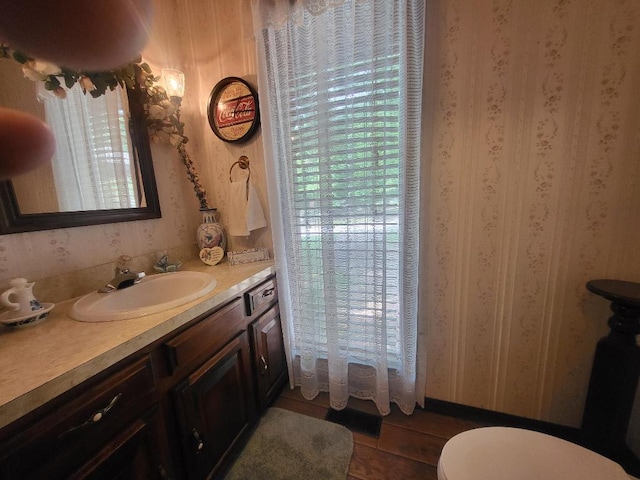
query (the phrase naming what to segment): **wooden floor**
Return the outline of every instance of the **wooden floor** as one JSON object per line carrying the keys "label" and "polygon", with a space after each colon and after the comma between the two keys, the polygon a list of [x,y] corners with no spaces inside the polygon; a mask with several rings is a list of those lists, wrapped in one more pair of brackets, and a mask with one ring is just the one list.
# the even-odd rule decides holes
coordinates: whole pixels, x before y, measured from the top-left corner
{"label": "wooden floor", "polygon": [[[412,416],[405,415],[393,404],[392,413],[383,418],[380,436],[377,438],[353,432],[354,450],[349,469],[349,480],[425,479],[437,480],[436,467],[441,450],[448,439],[457,434],[466,430],[483,426],[477,423],[432,413],[417,409]],[[273,406],[324,419],[329,406],[328,394],[321,394],[312,401],[305,400],[300,393],[299,389],[291,390],[286,386]],[[352,408],[371,413],[377,413],[373,402],[369,402],[351,399],[348,406]]]}

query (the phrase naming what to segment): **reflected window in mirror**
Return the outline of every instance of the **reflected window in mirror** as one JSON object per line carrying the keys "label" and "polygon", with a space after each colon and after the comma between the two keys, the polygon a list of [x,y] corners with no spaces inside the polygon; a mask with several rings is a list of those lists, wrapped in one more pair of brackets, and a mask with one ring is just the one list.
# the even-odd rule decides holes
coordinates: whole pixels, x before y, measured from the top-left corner
{"label": "reflected window in mirror", "polygon": [[[119,88],[97,98],[84,94],[78,84],[68,91],[65,99],[58,98],[41,83],[37,85],[37,95],[43,105],[46,122],[50,125],[56,139],[56,153],[49,167],[37,172],[14,179],[14,188],[22,213],[60,212],[122,208],[136,208],[144,205],[138,166],[132,159],[129,129],[130,116],[125,92]],[[34,182],[41,183],[48,175],[52,176],[42,185],[54,185],[54,189],[41,195],[33,195]]]}
{"label": "reflected window in mirror", "polygon": [[33,82],[23,77],[21,66],[15,62],[1,60],[0,65],[0,105],[25,111],[37,115],[50,125],[56,139],[56,153],[51,163],[29,173],[0,184],[0,234],[161,217],[152,164],[143,103],[145,96],[143,91],[117,89],[95,98],[83,92],[79,84],[67,90],[67,97],[61,100],[44,88],[43,82]]}

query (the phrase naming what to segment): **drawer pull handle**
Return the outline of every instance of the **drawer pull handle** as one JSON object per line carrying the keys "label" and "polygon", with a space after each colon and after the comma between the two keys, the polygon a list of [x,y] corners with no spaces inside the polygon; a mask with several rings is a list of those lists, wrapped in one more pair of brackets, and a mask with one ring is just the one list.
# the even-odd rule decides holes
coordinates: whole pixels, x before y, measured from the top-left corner
{"label": "drawer pull handle", "polygon": [[99,410],[94,413],[83,423],[76,426],[72,427],[58,436],[59,439],[61,439],[77,430],[93,425],[101,421],[108,412],[113,408],[116,403],[121,397],[123,393],[118,393],[109,403],[107,406]]}
{"label": "drawer pull handle", "polygon": [[268,370],[268,366],[267,362],[262,354],[260,357],[260,359],[263,365],[263,368],[262,373],[265,374],[266,374]]}
{"label": "drawer pull handle", "polygon": [[274,295],[275,291],[275,287],[271,287],[271,288],[265,290],[262,294],[262,298],[265,298]]}
{"label": "drawer pull handle", "polygon": [[192,431],[193,438],[195,439],[196,443],[196,453],[200,453],[203,449],[204,447],[204,443],[201,438],[197,430],[194,428]]}

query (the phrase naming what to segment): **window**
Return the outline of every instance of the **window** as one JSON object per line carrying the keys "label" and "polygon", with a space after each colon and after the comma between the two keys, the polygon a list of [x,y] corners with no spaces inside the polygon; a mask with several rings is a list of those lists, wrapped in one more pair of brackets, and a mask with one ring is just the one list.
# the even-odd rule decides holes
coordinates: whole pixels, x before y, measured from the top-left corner
{"label": "window", "polygon": [[[274,243],[278,265],[280,303],[292,377],[308,399],[321,390],[330,391],[331,407],[344,408],[349,395],[375,400],[381,412],[388,413],[390,400],[409,413],[424,394],[416,392],[416,372],[419,170],[424,4],[423,0],[350,0],[327,2],[277,0],[267,3],[253,1],[267,25],[258,25],[261,106]],[[283,25],[272,23],[283,17],[281,8],[291,8]],[[299,7],[317,6],[313,14]]]}
{"label": "window", "polygon": [[127,122],[129,118],[126,97],[121,89],[117,89],[97,98],[83,93],[79,84],[68,90],[65,100],[59,99],[40,87],[40,96],[44,102],[46,119],[56,138],[56,152],[52,162],[54,178],[60,211],[75,211],[101,209],[134,208],[139,206],[137,189],[138,177],[133,160]]}
{"label": "window", "polygon": [[[399,59],[396,55],[379,59],[373,58],[331,69],[327,73],[323,88],[314,81],[315,75],[299,77],[290,92],[292,126],[291,147],[293,174],[293,212],[302,272],[305,278],[301,291],[308,315],[312,316],[326,338],[324,317],[328,314],[325,302],[325,281],[322,274],[333,272],[338,283],[350,287],[335,289],[336,310],[330,313],[349,321],[344,326],[352,339],[365,338],[367,331],[378,328],[382,318],[386,319],[387,339],[387,353],[391,364],[397,364],[400,353],[398,313],[399,284],[397,276],[400,250],[399,185],[401,181],[400,154]],[[368,363],[366,342],[355,341],[349,348],[350,361]]]}

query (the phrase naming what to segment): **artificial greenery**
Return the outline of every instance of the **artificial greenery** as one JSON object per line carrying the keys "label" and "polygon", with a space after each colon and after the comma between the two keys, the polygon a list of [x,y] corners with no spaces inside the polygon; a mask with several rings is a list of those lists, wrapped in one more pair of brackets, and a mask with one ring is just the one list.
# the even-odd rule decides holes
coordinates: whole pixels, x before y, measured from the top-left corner
{"label": "artificial greenery", "polygon": [[150,68],[147,63],[133,62],[115,70],[95,72],[73,70],[33,58],[4,44],[0,44],[0,58],[12,59],[23,65],[23,70],[27,78],[36,81],[43,81],[45,89],[50,91],[60,98],[66,97],[63,86],[70,90],[77,82],[85,92],[96,98],[104,94],[108,90],[112,91],[118,87],[135,89],[137,86],[148,87],[153,85],[157,78],[153,76]]}
{"label": "artificial greenery", "polygon": [[150,67],[139,59],[118,69],[95,72],[69,69],[31,57],[4,44],[0,44],[0,58],[12,59],[21,64],[25,77],[37,82],[43,82],[45,89],[51,92],[60,99],[66,98],[66,89],[71,89],[77,84],[87,93],[96,98],[119,87],[131,89],[142,89],[145,93],[145,111],[147,118],[147,125],[151,141],[158,143],[168,143],[176,148],[187,171],[187,175],[193,186],[201,208],[208,208],[206,193],[201,184],[198,173],[185,148],[188,138],[184,134],[185,123],[180,120],[180,98],[169,98],[164,88],[158,84],[160,77],[154,76]]}

